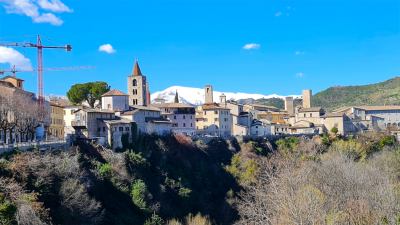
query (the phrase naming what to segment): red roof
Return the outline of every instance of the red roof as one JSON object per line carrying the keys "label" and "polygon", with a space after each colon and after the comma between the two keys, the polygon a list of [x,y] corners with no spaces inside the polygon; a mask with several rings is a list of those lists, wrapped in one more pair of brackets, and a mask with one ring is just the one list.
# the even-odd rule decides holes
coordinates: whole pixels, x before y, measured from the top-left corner
{"label": "red roof", "polygon": [[115,90],[111,90],[106,93],[102,95],[103,97],[108,96],[128,96],[128,95],[118,90],[114,89]]}
{"label": "red roof", "polygon": [[135,64],[133,70],[133,76],[142,76],[142,73],[139,66],[138,61],[135,61]]}

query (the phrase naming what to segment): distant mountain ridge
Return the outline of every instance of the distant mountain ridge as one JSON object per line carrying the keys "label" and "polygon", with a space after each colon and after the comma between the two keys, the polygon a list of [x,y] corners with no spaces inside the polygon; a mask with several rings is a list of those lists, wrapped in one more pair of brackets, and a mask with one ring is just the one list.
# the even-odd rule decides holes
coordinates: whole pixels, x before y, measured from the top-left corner
{"label": "distant mountain ridge", "polygon": [[348,106],[373,105],[400,105],[400,77],[396,77],[386,81],[374,84],[354,86],[338,86],[332,87],[320,92],[313,96],[312,101],[313,106],[320,106],[325,108],[331,110],[341,107]]}
{"label": "distant mountain ridge", "polygon": [[[200,88],[187,87],[179,86],[173,86],[161,91],[156,92],[151,95],[152,102],[156,99],[163,99],[167,102],[172,102],[174,101],[176,90],[178,93],[180,102],[188,104],[196,105],[200,105],[204,103],[204,99],[205,95],[204,93],[204,89]],[[268,95],[258,94],[252,94],[237,92],[223,92],[214,90],[214,102],[219,102],[219,97],[222,93],[226,95],[227,100],[234,100],[236,101],[248,99],[256,100],[265,99],[283,99],[287,96],[283,96],[275,94]],[[301,96],[295,95],[289,95],[298,98]]]}

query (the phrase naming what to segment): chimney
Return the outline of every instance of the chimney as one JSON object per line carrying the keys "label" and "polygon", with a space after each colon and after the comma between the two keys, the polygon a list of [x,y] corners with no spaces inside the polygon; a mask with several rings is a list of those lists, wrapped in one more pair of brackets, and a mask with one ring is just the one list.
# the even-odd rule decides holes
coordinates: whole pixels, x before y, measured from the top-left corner
{"label": "chimney", "polygon": [[205,104],[210,104],[214,103],[213,98],[213,89],[212,85],[206,85],[205,88]]}
{"label": "chimney", "polygon": [[285,109],[288,113],[289,115],[293,115],[294,113],[294,102],[293,97],[286,97],[285,100]]}
{"label": "chimney", "polygon": [[302,97],[303,95],[303,108],[311,108],[312,92],[313,91],[309,89],[307,90],[303,90]]}

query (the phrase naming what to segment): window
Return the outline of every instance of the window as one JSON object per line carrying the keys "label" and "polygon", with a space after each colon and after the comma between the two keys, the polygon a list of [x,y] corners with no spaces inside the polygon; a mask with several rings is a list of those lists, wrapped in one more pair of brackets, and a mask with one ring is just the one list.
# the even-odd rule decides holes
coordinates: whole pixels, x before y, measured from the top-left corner
{"label": "window", "polygon": [[204,111],[204,115],[207,115],[207,113],[208,112]]}
{"label": "window", "polygon": [[193,127],[193,124],[191,122],[190,126]]}
{"label": "window", "polygon": [[103,131],[104,133],[106,129],[104,128],[106,127],[103,127]]}
{"label": "window", "polygon": [[217,122],[218,120],[218,118],[215,118],[214,121]]}
{"label": "window", "polygon": [[108,104],[107,107],[109,109],[111,109],[111,104]]}
{"label": "window", "polygon": [[186,117],[187,116],[183,115],[183,119],[186,119]]}
{"label": "window", "polygon": [[119,131],[122,132],[123,131],[123,127],[119,127]]}
{"label": "window", "polygon": [[135,78],[132,83],[133,86],[137,86],[137,80]]}
{"label": "window", "polygon": [[174,115],[174,119],[176,119],[176,115]]}
{"label": "window", "polygon": [[186,125],[187,124],[183,123],[183,127],[186,127]]}
{"label": "window", "polygon": [[218,111],[214,111],[214,114],[218,114]]}
{"label": "window", "polygon": [[306,117],[306,114],[304,114],[304,117]]}
{"label": "window", "polygon": [[129,127],[125,127],[125,131],[129,131],[130,130]]}
{"label": "window", "polygon": [[312,113],[310,113],[310,117],[312,117]]}
{"label": "window", "polygon": [[97,131],[100,132],[101,130],[101,128],[98,128]]}

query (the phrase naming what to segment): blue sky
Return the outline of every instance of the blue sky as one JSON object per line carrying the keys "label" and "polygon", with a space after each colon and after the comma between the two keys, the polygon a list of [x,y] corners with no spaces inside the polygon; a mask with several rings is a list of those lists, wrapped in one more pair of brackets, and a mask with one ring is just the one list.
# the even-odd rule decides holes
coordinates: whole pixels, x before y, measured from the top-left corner
{"label": "blue sky", "polygon": [[[213,84],[216,90],[269,94],[300,94],[302,89],[310,88],[317,92],[335,85],[351,85],[372,83],[385,80],[400,74],[400,1],[396,0],[127,0],[101,1],[58,0],[0,0],[0,42],[25,41],[35,41],[34,34],[42,34],[44,44],[53,45],[72,44],[74,49],[70,54],[59,50],[44,50],[44,67],[94,66],[95,69],[75,71],[45,72],[45,93],[63,95],[73,83],[99,80],[108,82],[112,87],[126,92],[126,77],[131,72],[134,60],[138,57],[143,73],[148,76],[152,93],[174,85],[201,87],[206,84]],[[26,81],[26,89],[36,92],[36,73],[19,73]],[[17,48],[19,52],[36,65],[36,50]],[[115,52],[111,54],[99,51],[99,45],[111,44]],[[0,57],[0,68],[9,68],[5,54]],[[253,44],[251,49],[244,49],[245,44]]]}

